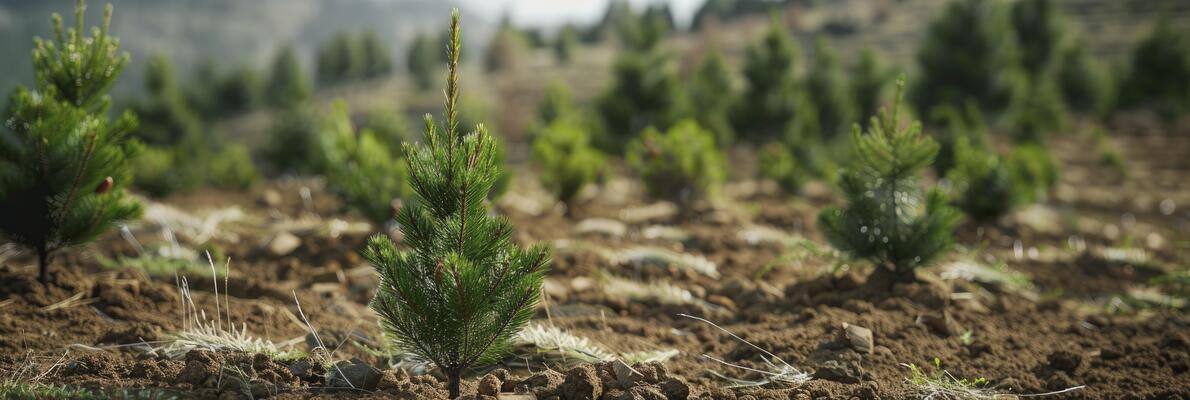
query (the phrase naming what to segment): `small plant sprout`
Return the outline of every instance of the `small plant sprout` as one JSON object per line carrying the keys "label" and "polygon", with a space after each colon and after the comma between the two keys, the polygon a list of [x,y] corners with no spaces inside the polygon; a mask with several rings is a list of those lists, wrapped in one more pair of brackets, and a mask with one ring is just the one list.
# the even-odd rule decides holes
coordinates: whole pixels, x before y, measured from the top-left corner
{"label": "small plant sprout", "polygon": [[88,242],[121,221],[136,218],[141,212],[141,206],[126,195],[124,188],[131,180],[129,161],[141,148],[126,136],[136,125],[136,118],[127,111],[113,122],[107,117],[111,102],[106,93],[131,58],[119,52],[119,40],[108,35],[112,12],[111,4],[105,8],[102,27],[94,27],[88,38],[84,25],[85,2],[78,0],[76,7],[76,27],[64,29],[60,15],[53,14],[54,36],[52,40],[35,39],[32,56],[36,82],[35,89],[19,88],[9,100],[0,137],[0,236],[34,250],[38,257],[40,282],[47,282],[49,258],[56,250]]}
{"label": "small plant sprout", "polygon": [[933,361],[934,373],[928,373],[922,368],[914,364],[900,364],[910,370],[910,375],[905,381],[914,388],[915,394],[924,400],[994,400],[1003,399],[1006,395],[1014,398],[1023,397],[1042,397],[1066,393],[1083,389],[1085,385],[1076,386],[1061,390],[1037,394],[1021,394],[1015,395],[999,392],[989,387],[989,381],[984,378],[969,379],[965,378],[957,378],[941,367],[941,361],[935,357]]}
{"label": "small plant sprout", "polygon": [[853,128],[852,143],[855,148],[855,157],[842,175],[840,185],[848,204],[843,208],[830,207],[819,214],[819,225],[832,245],[853,257],[872,261],[878,267],[873,277],[891,278],[888,283],[915,280],[914,269],[928,264],[949,250],[953,242],[952,234],[960,218],[959,212],[948,206],[946,196],[938,189],[924,190],[919,186],[918,177],[922,169],[929,166],[939,147],[931,138],[921,136],[921,125],[915,122],[905,127],[898,120],[898,110],[904,79],[898,82],[898,94],[891,110],[882,110],[879,116],[873,118],[867,133],[861,133],[858,125]]}
{"label": "small plant sprout", "polygon": [[800,385],[811,380],[811,375],[789,364],[774,354],[743,339],[724,328],[706,319],[685,314],[678,314],[679,316],[696,320],[707,324],[725,333],[740,342],[761,352],[761,356],[768,368],[764,370],[756,369],[734,364],[706,354],[701,355],[708,359],[733,368],[762,374],[764,376],[761,380],[751,381],[728,377],[716,371],[708,371],[712,374],[733,383],[729,387],[757,387],[775,383],[795,385]]}
{"label": "small plant sprout", "polygon": [[396,215],[408,249],[401,251],[387,235],[376,235],[369,240],[363,254],[377,270],[380,280],[371,307],[379,314],[381,326],[398,350],[432,361],[447,377],[450,398],[459,398],[461,375],[473,366],[497,361],[510,351],[514,337],[533,315],[550,257],[548,249],[540,244],[524,250],[510,240],[514,228],[507,219],[492,215],[485,199],[501,171],[495,159],[495,140],[480,123],[472,134],[459,131],[458,89],[460,38],[459,11],[452,12],[444,125],[439,127],[431,116],[425,117],[425,144],[405,144],[410,184],[415,200]]}

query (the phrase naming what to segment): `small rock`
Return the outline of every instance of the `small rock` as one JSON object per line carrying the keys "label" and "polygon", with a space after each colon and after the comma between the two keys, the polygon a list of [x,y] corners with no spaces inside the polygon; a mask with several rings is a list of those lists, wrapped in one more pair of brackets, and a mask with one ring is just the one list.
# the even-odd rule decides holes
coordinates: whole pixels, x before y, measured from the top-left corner
{"label": "small rock", "polygon": [[627,389],[631,387],[637,379],[643,376],[619,359],[612,363],[616,378],[621,388]]}
{"label": "small rock", "polygon": [[581,365],[571,369],[566,373],[565,380],[559,388],[558,394],[564,399],[587,400],[591,400],[598,399],[602,394],[602,385],[593,367],[589,365]]}
{"label": "small rock", "polygon": [[289,232],[281,232],[271,238],[267,247],[268,251],[275,256],[282,256],[290,254],[301,245],[301,239]]}
{"label": "small rock", "polygon": [[920,315],[917,319],[917,323],[925,325],[932,332],[938,335],[946,337],[958,335],[963,331],[962,327],[951,317],[949,312],[944,310],[940,313]]}
{"label": "small rock", "polygon": [[1059,371],[1072,372],[1078,369],[1082,362],[1082,356],[1075,353],[1063,350],[1058,350],[1049,354],[1047,358],[1049,367]]}
{"label": "small rock", "polygon": [[687,400],[690,396],[690,388],[688,384],[679,378],[672,378],[663,382],[660,386],[662,391],[668,400]]}
{"label": "small rock", "polygon": [[280,206],[282,202],[282,195],[274,189],[266,189],[262,194],[261,199],[261,203],[267,206],[276,208]]}
{"label": "small rock", "polygon": [[374,390],[379,382],[381,377],[379,371],[370,365],[358,360],[344,361],[336,363],[336,367],[331,369],[332,377],[327,386],[339,388],[352,388],[366,390]]}
{"label": "small rock", "polygon": [[813,378],[828,380],[845,383],[859,383],[862,379],[864,375],[862,368],[856,363],[840,360],[829,360],[820,364],[813,374]]}
{"label": "small rock", "polygon": [[478,385],[477,392],[482,395],[495,396],[499,394],[502,383],[499,378],[492,374],[488,374],[481,378]]}
{"label": "small rock", "polygon": [[872,354],[873,350],[873,335],[871,330],[863,327],[846,323],[843,323],[843,335],[852,348],[862,353]]}

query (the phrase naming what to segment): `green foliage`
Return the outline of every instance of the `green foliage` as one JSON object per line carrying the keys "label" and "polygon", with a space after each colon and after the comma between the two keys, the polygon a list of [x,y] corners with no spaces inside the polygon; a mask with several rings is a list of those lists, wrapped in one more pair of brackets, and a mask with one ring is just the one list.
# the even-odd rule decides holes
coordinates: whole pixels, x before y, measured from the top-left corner
{"label": "green foliage", "polygon": [[703,129],[694,120],[684,120],[664,133],[652,127],[648,128],[637,138],[631,142],[626,150],[626,158],[629,165],[643,180],[647,193],[654,198],[672,201],[687,212],[693,202],[715,194],[725,178],[726,164],[716,144],[714,134]]}
{"label": "green foliage", "polygon": [[1060,49],[1056,62],[1056,78],[1063,97],[1068,107],[1072,110],[1087,113],[1099,112],[1104,110],[1110,101],[1108,97],[1110,93],[1109,77],[1098,63],[1087,54],[1086,47],[1082,40],[1076,40]]}
{"label": "green foliage", "polygon": [[426,90],[432,87],[438,73],[440,64],[439,53],[440,49],[435,39],[429,35],[419,34],[410,45],[406,58],[407,68],[416,87],[420,90]]}
{"label": "green foliage", "polygon": [[359,41],[362,48],[362,53],[363,65],[362,69],[364,78],[375,78],[390,75],[393,69],[393,63],[391,54],[388,47],[384,44],[374,30],[367,30],[360,34]]}
{"label": "green foliage", "polygon": [[669,127],[682,116],[686,107],[676,70],[669,56],[657,50],[645,52],[625,52],[618,56],[613,67],[613,77],[611,85],[595,101],[595,106],[602,117],[607,134],[600,137],[603,141],[599,146],[611,152],[618,152],[635,135],[646,127],[653,126],[663,129]]}
{"label": "green foliage", "polygon": [[1099,164],[1114,170],[1122,176],[1127,178],[1128,172],[1126,162],[1122,153],[1111,141],[1107,136],[1104,130],[1100,128],[1094,128],[1093,133],[1099,155]]}
{"label": "green foliage", "polygon": [[573,117],[556,119],[545,127],[532,143],[532,153],[534,161],[541,166],[541,180],[544,187],[551,192],[561,201],[567,205],[567,213],[571,211],[575,197],[584,186],[593,182],[601,175],[604,163],[604,156],[591,146],[590,133]]}
{"label": "green foliage", "polygon": [[559,63],[563,64],[567,64],[572,60],[574,51],[579,46],[579,34],[576,28],[572,25],[568,24],[559,31],[553,45],[553,49],[555,56]]}
{"label": "green foliage", "polygon": [[267,86],[267,102],[274,107],[289,109],[295,107],[309,99],[311,92],[311,85],[308,77],[302,66],[292,45],[287,45],[279,51],[273,63]]}
{"label": "green foliage", "polygon": [[851,95],[854,101],[857,120],[863,121],[877,114],[886,90],[893,77],[893,71],[883,66],[875,52],[870,49],[864,49],[860,54],[857,62],[851,72]]}
{"label": "green foliage", "polygon": [[1190,43],[1185,32],[1180,32],[1166,19],[1162,19],[1150,34],[1137,45],[1133,51],[1127,73],[1119,83],[1117,103],[1118,108],[1127,109],[1149,108],[1166,117],[1172,117],[1190,111]]}
{"label": "green foliage", "polygon": [[320,144],[325,161],[325,173],[330,190],[340,196],[348,207],[358,210],[371,220],[380,223],[390,220],[393,216],[392,201],[408,197],[409,192],[404,161],[399,155],[392,154],[389,147],[371,130],[365,129],[357,133],[353,126],[345,103],[341,101],[335,104],[334,110],[325,122]]}
{"label": "green foliage", "polygon": [[518,61],[524,57],[528,44],[526,39],[521,32],[511,27],[507,27],[498,31],[493,37],[486,50],[484,61],[484,67],[487,72],[496,72],[514,69]]}
{"label": "green foliage", "polygon": [[1020,64],[1026,73],[1035,78],[1046,72],[1055,59],[1063,40],[1063,33],[1066,28],[1060,16],[1060,12],[1055,6],[1052,0],[1022,0],[1013,3],[1009,15],[1010,25],[1017,40],[1020,59]]}
{"label": "green foliage", "polygon": [[578,108],[574,102],[573,97],[568,87],[563,83],[556,81],[552,81],[546,85],[543,101],[538,105],[537,117],[542,124],[548,124],[563,116],[578,112]]}
{"label": "green foliage", "polygon": [[247,189],[260,180],[260,175],[255,166],[248,148],[243,145],[229,145],[213,155],[207,163],[208,172],[208,182],[216,187],[232,189]]}
{"label": "green foliage", "polygon": [[750,44],[746,50],[743,70],[746,83],[745,90],[733,112],[733,123],[737,137],[756,143],[762,143],[779,138],[794,115],[796,97],[795,64],[797,53],[794,43],[778,20],[774,18],[767,32],[759,42]]}
{"label": "green foliage", "polygon": [[918,110],[928,111],[941,104],[960,104],[969,98],[974,99],[982,109],[999,111],[1006,105],[1011,88],[998,77],[1003,71],[1016,66],[1015,52],[1010,33],[997,2],[988,0],[951,0],[941,15],[932,22],[927,30],[925,42],[919,49],[917,57],[921,76],[910,91],[910,98]]}
{"label": "green foliage", "polygon": [[988,128],[980,110],[974,101],[968,100],[961,109],[953,105],[947,104],[936,107],[931,114],[932,125],[939,127],[933,136],[939,145],[939,150],[932,164],[934,170],[941,176],[953,168],[957,163],[956,148],[959,141],[966,140],[970,145],[981,148],[990,146],[988,135]]}
{"label": "green foliage", "polygon": [[781,8],[783,4],[789,3],[789,0],[706,0],[693,16],[693,30],[701,30],[710,19],[725,20],[752,14],[763,14],[772,12]]}
{"label": "green foliage", "polygon": [[866,133],[862,133],[857,125],[853,130],[852,139],[856,154],[842,174],[840,185],[848,204],[842,208],[830,207],[819,214],[819,225],[832,245],[858,259],[865,259],[892,272],[900,279],[913,279],[912,269],[928,264],[949,250],[953,242],[953,231],[959,220],[959,213],[948,205],[945,195],[938,189],[923,190],[918,183],[920,171],[930,164],[939,147],[934,141],[921,135],[921,125],[916,122],[906,127],[901,125],[898,116],[900,97],[899,93],[891,111],[883,110],[871,123]]}
{"label": "green foliage", "polygon": [[643,14],[636,14],[626,4],[618,13],[615,20],[615,29],[621,44],[631,51],[638,52],[646,52],[656,49],[658,45],[667,34],[674,29],[673,20],[667,4],[662,3],[648,5]]}
{"label": "green foliage", "polygon": [[1006,214],[1019,203],[1019,197],[1008,167],[1001,160],[997,154],[972,143],[965,137],[960,137],[955,148],[956,165],[946,175],[954,186],[954,201],[956,206],[977,222],[993,221]]}
{"label": "green foliage", "polygon": [[732,141],[734,133],[729,121],[729,113],[733,100],[733,90],[730,73],[725,60],[717,50],[713,49],[706,53],[694,73],[693,79],[689,84],[687,89],[692,113],[699,123],[714,132],[719,144],[726,145]]}
{"label": "green foliage", "polygon": [[139,118],[139,124],[132,135],[145,143],[158,146],[173,145],[188,140],[202,141],[198,139],[203,135],[200,119],[191,108],[179,89],[170,61],[162,55],[156,55],[150,59],[145,76],[145,87],[148,94],[147,101],[140,102],[131,106]]}
{"label": "green foliage", "polygon": [[375,266],[380,279],[371,307],[381,316],[381,327],[399,350],[417,355],[436,364],[448,378],[449,397],[458,398],[461,374],[473,365],[495,362],[511,349],[511,339],[533,315],[550,258],[548,248],[538,245],[524,249],[513,243],[511,237],[514,228],[506,218],[493,216],[484,200],[501,168],[493,161],[494,141],[481,124],[470,134],[459,132],[456,106],[458,97],[457,72],[459,45],[458,14],[456,10],[452,16],[450,56],[445,125],[440,128],[431,117],[426,117],[425,144],[406,144],[409,177],[416,201],[400,210],[397,219],[404,234],[406,250],[401,250],[385,235],[376,235],[369,240],[363,256]]}
{"label": "green foliage", "polygon": [[849,88],[845,71],[840,67],[835,54],[824,39],[816,42],[815,55],[805,81],[805,90],[814,104],[818,114],[818,120],[823,138],[828,140],[842,135],[848,127],[856,123],[854,113],[853,102]]}
{"label": "green foliage", "polygon": [[1019,144],[1013,148],[1008,160],[1008,167],[1022,202],[1030,203],[1042,201],[1047,198],[1050,192],[1057,183],[1059,178],[1059,170],[1057,165],[1046,148],[1042,144],[1032,143]]}
{"label": "green foliage", "polygon": [[134,176],[135,187],[153,197],[163,197],[180,190],[191,188],[198,185],[187,169],[179,168],[175,161],[174,150],[167,147],[148,147],[132,161]]}
{"label": "green foliage", "polygon": [[321,45],[317,51],[317,79],[320,84],[331,85],[352,81],[362,78],[365,74],[365,55],[360,42],[355,39],[353,35],[345,32],[337,32],[331,40]]}
{"label": "green foliage", "polygon": [[106,93],[130,59],[129,55],[119,53],[119,40],[108,35],[112,11],[111,5],[105,8],[102,27],[93,28],[88,38],[84,26],[85,2],[79,0],[76,6],[76,28],[64,29],[59,14],[53,14],[54,40],[35,39],[32,57],[36,80],[35,90],[19,87],[9,100],[0,137],[0,207],[6,215],[0,219],[0,236],[37,251],[41,282],[47,281],[48,256],[55,250],[88,242],[120,222],[135,218],[141,213],[141,206],[126,195],[124,188],[130,181],[129,159],[135,156],[141,146],[127,135],[136,125],[136,118],[128,111],[112,122],[108,117],[110,99]]}
{"label": "green foliage", "polygon": [[409,131],[409,123],[399,109],[393,108],[392,110],[376,109],[369,112],[365,115],[360,125],[361,130],[370,130],[375,138],[391,151],[399,154],[401,147],[405,141],[414,141]]}
{"label": "green foliage", "polygon": [[319,122],[313,117],[314,113],[310,110],[299,108],[290,110],[283,110],[275,114],[269,134],[269,143],[263,151],[266,160],[275,168],[281,172],[313,173],[321,170],[323,166],[319,138]]}
{"label": "green foliage", "polygon": [[1017,141],[1030,141],[1039,142],[1044,140],[1046,135],[1062,129],[1066,124],[1066,110],[1060,89],[1055,81],[1044,76],[1031,79],[1025,74],[1017,73],[1015,81],[1012,102],[1005,116],[1008,122],[1008,128]]}
{"label": "green foliage", "polygon": [[776,182],[788,193],[797,193],[805,183],[814,178],[829,178],[834,169],[821,140],[821,130],[818,123],[818,114],[813,104],[806,95],[800,95],[795,101],[795,119],[789,123],[781,140],[771,142],[762,147],[759,156],[760,175]]}

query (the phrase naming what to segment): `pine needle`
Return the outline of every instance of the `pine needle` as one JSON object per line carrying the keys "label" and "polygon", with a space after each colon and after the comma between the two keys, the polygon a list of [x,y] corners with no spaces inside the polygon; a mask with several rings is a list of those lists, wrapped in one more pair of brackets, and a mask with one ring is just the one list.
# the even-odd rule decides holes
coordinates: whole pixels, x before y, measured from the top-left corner
{"label": "pine needle", "polygon": [[725,333],[735,339],[761,352],[761,357],[768,368],[764,370],[747,367],[729,362],[706,354],[701,355],[705,358],[733,368],[761,374],[763,378],[754,381],[728,377],[716,371],[707,371],[710,373],[733,384],[727,387],[757,387],[775,383],[800,385],[811,380],[811,375],[787,363],[778,356],[743,339],[724,328],[706,319],[685,314],[677,314],[680,316],[696,320],[707,324]]}

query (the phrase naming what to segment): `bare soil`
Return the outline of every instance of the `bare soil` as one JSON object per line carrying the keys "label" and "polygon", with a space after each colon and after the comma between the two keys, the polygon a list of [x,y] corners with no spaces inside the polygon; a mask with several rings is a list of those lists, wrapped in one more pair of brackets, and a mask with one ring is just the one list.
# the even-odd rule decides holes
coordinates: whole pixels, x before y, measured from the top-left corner
{"label": "bare soil", "polygon": [[[721,277],[715,278],[677,267],[616,265],[591,251],[570,248],[558,250],[537,320],[588,338],[614,351],[677,349],[680,354],[664,363],[634,366],[636,373],[622,380],[612,363],[572,366],[522,362],[516,358],[472,372],[463,386],[465,395],[488,398],[498,392],[534,393],[539,398],[675,399],[692,397],[726,399],[906,399],[923,397],[907,381],[909,363],[934,371],[934,359],[954,377],[983,378],[999,393],[1040,393],[1087,385],[1053,399],[1190,399],[1190,317],[1182,307],[1132,301],[1135,290],[1178,291],[1152,280],[1173,270],[1186,270],[1190,220],[1190,129],[1166,132],[1143,121],[1115,121],[1112,139],[1128,160],[1127,177],[1099,164],[1094,140],[1083,137],[1055,137],[1052,147],[1065,166],[1061,185],[1048,203],[1018,212],[991,226],[963,226],[958,242],[1027,276],[1034,286],[1028,289],[948,277],[944,267],[961,255],[919,272],[917,282],[888,286],[866,282],[872,268],[819,256],[780,258],[789,251],[781,245],[748,242],[739,232],[762,225],[825,247],[814,225],[817,212],[834,198],[821,192],[786,198],[761,184],[733,183],[722,204],[703,206],[691,221],[667,217],[629,224],[625,235],[576,234],[575,225],[587,218],[625,219],[623,211],[648,205],[631,183],[610,182],[568,218],[548,207],[540,215],[517,202],[543,202],[524,172],[511,199],[500,201],[498,209],[515,221],[520,242],[568,240],[611,249],[650,245],[702,256],[716,263]],[[209,313],[216,310],[254,335],[310,352],[313,344],[301,314],[334,351],[333,358],[374,366],[378,377],[369,388],[333,388],[327,368],[316,355],[280,361],[258,354],[193,351],[176,360],[147,351],[184,325],[176,277],[151,277],[139,270],[104,268],[96,257],[135,256],[133,246],[114,232],[89,247],[61,253],[53,260],[51,285],[38,284],[33,259],[26,254],[0,261],[0,373],[20,379],[41,374],[39,382],[102,390],[154,389],[158,395],[186,398],[445,398],[445,383],[434,370],[420,376],[392,366],[373,350],[384,340],[368,304],[376,278],[356,253],[370,231],[349,231],[333,236],[319,229],[297,229],[280,221],[341,218],[358,222],[312,180],[274,180],[249,193],[201,192],[163,201],[185,211],[239,206],[250,221],[226,226],[204,247],[217,249],[216,265],[231,258],[230,277],[215,284],[210,277],[187,276],[195,305]],[[703,316],[814,376],[805,384],[732,389],[710,371],[741,379],[759,379],[758,374],[727,367],[703,355],[752,368],[764,368],[761,352],[681,313]],[[669,305],[610,296],[589,283],[604,274],[642,281],[665,281],[690,291],[701,304]],[[857,350],[842,334],[844,323],[866,327],[874,334],[872,351]],[[268,240],[282,230],[293,232],[302,243],[283,256],[268,251]],[[689,236],[681,240],[648,237],[642,232],[654,225],[676,226]],[[1104,250],[1130,244],[1148,256],[1140,261],[1102,256]],[[151,226],[132,229],[142,241],[153,241]],[[1161,206],[1167,199],[1177,206],[1171,213]],[[182,236],[182,245],[201,247]]]}

